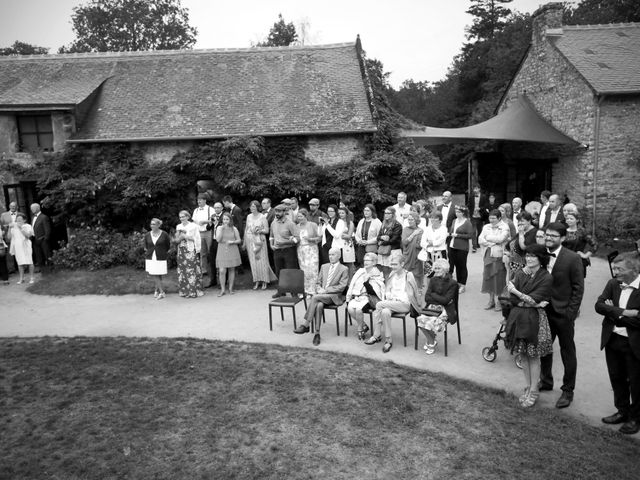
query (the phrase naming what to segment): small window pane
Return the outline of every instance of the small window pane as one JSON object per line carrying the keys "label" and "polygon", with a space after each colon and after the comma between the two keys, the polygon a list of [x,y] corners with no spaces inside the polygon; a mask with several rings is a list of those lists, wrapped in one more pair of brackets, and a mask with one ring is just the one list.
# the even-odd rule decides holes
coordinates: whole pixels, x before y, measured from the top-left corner
{"label": "small window pane", "polygon": [[51,117],[49,116],[38,116],[37,118],[36,116],[37,122],[37,124],[38,132],[43,133],[48,133],[52,132],[52,128]]}
{"label": "small window pane", "polygon": [[22,134],[21,137],[22,151],[30,151],[37,150],[39,146],[38,143],[38,139],[37,135],[33,134]]}
{"label": "small window pane", "polygon": [[50,132],[46,134],[41,134],[39,137],[39,146],[43,149],[49,150],[53,150],[53,136]]}
{"label": "small window pane", "polygon": [[19,129],[21,133],[36,133],[36,122],[35,117],[18,117],[18,123]]}

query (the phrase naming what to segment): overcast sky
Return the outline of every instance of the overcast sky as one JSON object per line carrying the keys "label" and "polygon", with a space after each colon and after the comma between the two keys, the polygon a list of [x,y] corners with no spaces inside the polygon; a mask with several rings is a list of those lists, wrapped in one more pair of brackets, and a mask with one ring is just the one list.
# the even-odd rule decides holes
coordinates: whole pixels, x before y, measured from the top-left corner
{"label": "overcast sky", "polygon": [[[244,48],[264,39],[281,12],[286,22],[303,23],[309,25],[309,44],[324,44],[354,42],[358,33],[368,57],[380,60],[391,74],[391,83],[396,88],[406,79],[435,82],[445,77],[447,69],[465,41],[465,27],[471,24],[473,18],[465,12],[471,4],[469,0],[395,0],[388,2],[369,0],[324,0],[320,1],[292,0],[182,0],[182,5],[190,10],[190,23],[198,29],[198,40],[195,48]],[[0,47],[7,47],[16,40],[50,48],[49,53],[56,53],[59,47],[70,43],[74,38],[70,20],[73,7],[85,2],[78,0],[0,0]],[[508,7],[515,11],[532,14],[545,0],[514,0]]]}

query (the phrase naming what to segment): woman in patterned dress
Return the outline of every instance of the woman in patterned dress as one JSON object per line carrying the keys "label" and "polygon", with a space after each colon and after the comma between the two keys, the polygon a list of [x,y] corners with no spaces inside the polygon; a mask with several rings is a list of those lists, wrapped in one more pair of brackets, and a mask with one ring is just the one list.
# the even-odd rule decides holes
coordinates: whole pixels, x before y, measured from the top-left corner
{"label": "woman in patterned dress", "polygon": [[411,211],[407,219],[408,226],[404,227],[402,234],[402,252],[405,259],[404,269],[413,274],[419,289],[422,289],[423,283],[423,264],[418,258],[418,252],[422,249],[420,247],[423,231],[419,226],[420,216],[417,212]]}
{"label": "woman in patterned dress", "polygon": [[266,217],[259,212],[259,204],[256,200],[252,200],[249,207],[250,213],[247,218],[246,223],[244,239],[244,244],[251,267],[251,272],[254,284],[253,290],[260,288],[266,289],[269,282],[276,280],[276,276],[271,269],[269,264],[267,250],[267,237],[269,229]]}
{"label": "woman in patterned dress", "polygon": [[177,244],[177,266],[179,290],[179,296],[187,298],[194,298],[203,296],[204,294],[200,261],[200,255],[201,242],[198,225],[190,221],[190,214],[185,209],[179,212],[180,223],[176,228],[176,234],[173,241]]}
{"label": "woman in patterned dress", "polygon": [[223,212],[221,219],[221,223],[216,230],[216,240],[218,243],[218,248],[216,256],[216,266],[219,272],[219,277],[220,291],[217,296],[223,296],[225,293],[225,288],[228,270],[228,288],[229,294],[234,295],[235,268],[241,264],[241,259],[239,250],[239,246],[242,241],[239,233],[237,229],[233,224],[233,217],[227,212]]}
{"label": "woman in patterned dress", "polygon": [[304,273],[304,286],[305,294],[313,296],[316,292],[316,284],[319,268],[319,259],[318,242],[322,239],[318,231],[318,226],[313,222],[308,221],[309,214],[306,209],[302,208],[298,211],[297,220],[299,227],[299,234],[300,242],[297,247],[297,251],[298,261],[300,268]]}
{"label": "woman in patterned dress", "polygon": [[540,357],[551,353],[553,347],[551,333],[544,307],[548,304],[551,297],[553,285],[553,278],[547,270],[547,266],[550,258],[546,248],[542,245],[535,244],[525,248],[525,260],[526,264],[524,268],[516,272],[513,281],[507,282],[512,308],[506,321],[505,332],[505,345],[514,353],[520,353],[525,381],[524,393],[519,399],[521,405],[526,408],[532,407],[536,402],[539,395],[538,382],[540,375]]}

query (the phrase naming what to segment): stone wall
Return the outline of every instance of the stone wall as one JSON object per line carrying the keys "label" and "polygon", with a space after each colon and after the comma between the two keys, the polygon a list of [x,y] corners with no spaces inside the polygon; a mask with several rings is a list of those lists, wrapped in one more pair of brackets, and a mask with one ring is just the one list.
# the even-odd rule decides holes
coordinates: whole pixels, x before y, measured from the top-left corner
{"label": "stone wall", "polygon": [[308,142],[305,151],[307,158],[319,165],[324,167],[350,160],[356,156],[364,153],[364,141],[366,137],[363,135],[326,136],[308,136]]}

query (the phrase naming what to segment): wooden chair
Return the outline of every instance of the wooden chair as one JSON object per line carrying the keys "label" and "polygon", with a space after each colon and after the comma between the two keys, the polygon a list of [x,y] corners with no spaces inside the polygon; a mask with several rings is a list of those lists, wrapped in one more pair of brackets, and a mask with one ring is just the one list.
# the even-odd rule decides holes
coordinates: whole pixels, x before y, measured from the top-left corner
{"label": "wooden chair", "polygon": [[[457,320],[456,324],[458,336],[458,343],[461,344],[460,314],[459,306],[458,304],[459,298],[459,294],[456,289],[454,296],[453,302],[457,313]],[[415,327],[415,340],[414,347],[417,351],[418,347],[419,328],[417,322],[417,318],[418,314],[412,309],[411,315],[414,319]],[[448,328],[450,324],[447,322],[444,329],[444,350],[445,356],[448,356]]]}
{"label": "wooden chair", "polygon": [[[282,296],[270,301],[268,306],[269,310],[269,324],[271,332],[272,330],[272,307],[280,307],[281,319],[284,322],[284,317],[283,308],[292,308],[294,328],[297,328],[295,308],[298,303],[303,301],[306,309],[307,307],[306,297],[304,295],[304,271],[297,269],[282,269],[279,276],[278,291],[283,294],[291,293],[291,296]],[[302,299],[298,296],[302,293]]]}

